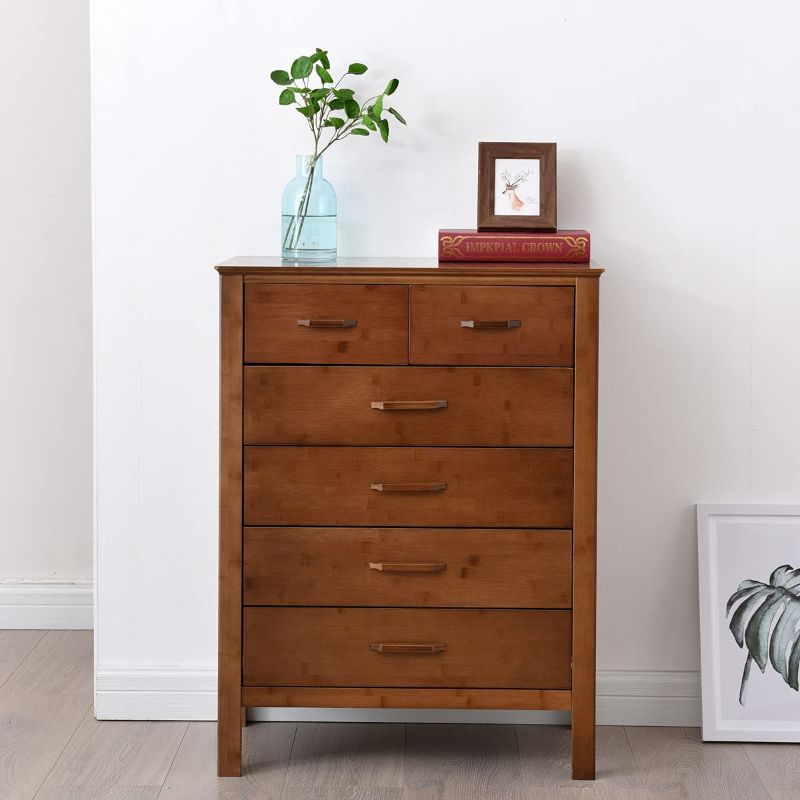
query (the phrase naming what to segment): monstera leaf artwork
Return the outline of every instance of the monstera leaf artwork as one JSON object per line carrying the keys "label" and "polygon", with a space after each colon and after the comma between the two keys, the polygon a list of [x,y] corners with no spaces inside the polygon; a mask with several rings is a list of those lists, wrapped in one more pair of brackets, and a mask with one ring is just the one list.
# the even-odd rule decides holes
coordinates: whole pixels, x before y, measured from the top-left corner
{"label": "monstera leaf artwork", "polygon": [[800,677],[800,631],[796,630],[800,617],[800,568],[794,569],[788,565],[783,565],[773,571],[767,584],[752,580],[744,580],[728,601],[726,614],[731,615],[729,627],[740,648],[746,646],[747,656],[743,671],[739,697],[740,704],[744,706],[746,702],[747,685],[753,660],[765,672],[768,662],[788,686],[798,692]]}

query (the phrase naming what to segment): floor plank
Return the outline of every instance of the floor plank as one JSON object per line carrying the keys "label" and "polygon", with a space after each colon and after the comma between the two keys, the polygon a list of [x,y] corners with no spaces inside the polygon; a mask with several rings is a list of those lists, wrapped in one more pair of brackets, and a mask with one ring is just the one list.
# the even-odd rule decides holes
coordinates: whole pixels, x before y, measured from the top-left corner
{"label": "floor plank", "polygon": [[218,778],[216,774],[216,722],[191,722],[188,728],[159,795],[159,800],[207,800],[213,798],[228,800],[280,800],[296,728],[296,723],[251,723],[244,729],[243,778]]}
{"label": "floor plank", "polygon": [[4,800],[31,800],[42,783],[92,704],[93,678],[92,633],[88,631],[48,631],[37,643],[0,689],[0,797]]}
{"label": "floor plank", "polygon": [[[403,724],[298,723],[295,739],[287,772],[283,798],[290,800],[305,796],[314,796],[311,791],[316,791],[321,798],[327,796],[319,790],[336,790],[346,797],[349,791],[353,797],[369,797],[365,790],[402,790],[405,728]],[[377,793],[376,799],[395,796]],[[361,790],[361,794],[353,793],[355,789]]]}
{"label": "floor plank", "polygon": [[752,743],[744,746],[746,752],[770,796],[771,800],[797,800],[800,796],[800,744],[770,744]]}
{"label": "floor plank", "polygon": [[403,800],[510,800],[517,800],[523,796],[518,745],[514,725],[409,724],[407,732]]}
{"label": "floor plank", "polygon": [[769,800],[768,795],[747,755],[743,745],[724,743],[703,744],[698,729],[637,727],[625,729],[646,791],[642,796],[652,800],[670,800],[677,797],[683,800]]}
{"label": "floor plank", "polygon": [[596,780],[583,782],[571,781],[571,753],[570,728],[564,726],[526,725],[517,727],[523,781],[527,791],[526,800],[550,796],[550,789],[558,788],[561,793],[553,796],[571,800],[632,800],[640,798],[643,790],[641,783],[637,778],[635,761],[624,728],[602,726],[597,728]]}
{"label": "floor plank", "polygon": [[187,722],[96,721],[90,711],[83,720],[37,794],[37,800],[156,800],[187,728]]}
{"label": "floor plank", "polygon": [[46,631],[32,630],[0,630],[0,688],[32,650],[35,646],[45,635]]}

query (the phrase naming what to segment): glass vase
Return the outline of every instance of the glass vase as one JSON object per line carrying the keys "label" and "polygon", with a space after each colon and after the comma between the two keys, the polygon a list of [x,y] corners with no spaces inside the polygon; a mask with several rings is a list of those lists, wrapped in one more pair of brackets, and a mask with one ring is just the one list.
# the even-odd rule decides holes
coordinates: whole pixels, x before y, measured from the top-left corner
{"label": "glass vase", "polygon": [[282,258],[287,261],[302,263],[335,261],[337,252],[337,200],[334,188],[323,176],[323,162],[321,157],[314,161],[312,156],[296,156],[296,175],[285,187],[282,198],[282,223],[281,228]]}

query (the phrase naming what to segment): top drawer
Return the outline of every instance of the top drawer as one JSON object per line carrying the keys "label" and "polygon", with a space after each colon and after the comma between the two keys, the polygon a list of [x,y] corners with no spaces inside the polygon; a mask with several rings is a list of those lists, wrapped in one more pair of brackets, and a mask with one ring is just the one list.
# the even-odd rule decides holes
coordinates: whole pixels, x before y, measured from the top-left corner
{"label": "top drawer", "polygon": [[323,285],[281,284],[269,285],[247,284],[245,288],[244,355],[245,363],[348,364],[406,364],[408,359],[408,290],[406,286],[382,285]]}
{"label": "top drawer", "polygon": [[535,287],[443,286],[420,285],[411,287],[411,333],[410,364],[569,366],[573,364],[574,313],[574,290],[570,287]]}

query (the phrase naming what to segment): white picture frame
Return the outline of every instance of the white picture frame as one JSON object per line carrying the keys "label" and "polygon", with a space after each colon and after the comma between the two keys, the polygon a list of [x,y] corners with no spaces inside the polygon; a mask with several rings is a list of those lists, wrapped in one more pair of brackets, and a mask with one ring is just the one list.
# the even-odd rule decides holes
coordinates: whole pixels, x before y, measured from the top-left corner
{"label": "white picture frame", "polygon": [[[740,649],[728,623],[742,606],[737,633],[744,632],[763,602],[771,597],[775,600],[775,614],[762,615],[761,626],[770,644],[784,613],[792,604],[771,591],[770,579],[774,574],[777,584],[791,586],[797,577],[781,569],[786,564],[800,572],[800,504],[697,504],[702,706],[702,739],[708,741],[800,742],[800,692],[794,690],[767,658],[763,672],[752,658],[746,640]],[[739,591],[742,581],[752,585],[741,590],[740,597],[727,612],[728,601]],[[800,625],[787,616],[785,631],[794,631]],[[800,637],[799,631],[788,643],[784,653],[792,653],[794,640]],[[782,663],[778,654],[781,647],[775,647],[777,663]],[[743,608],[749,597],[753,598],[748,608]],[[759,641],[753,634],[751,641]]]}

